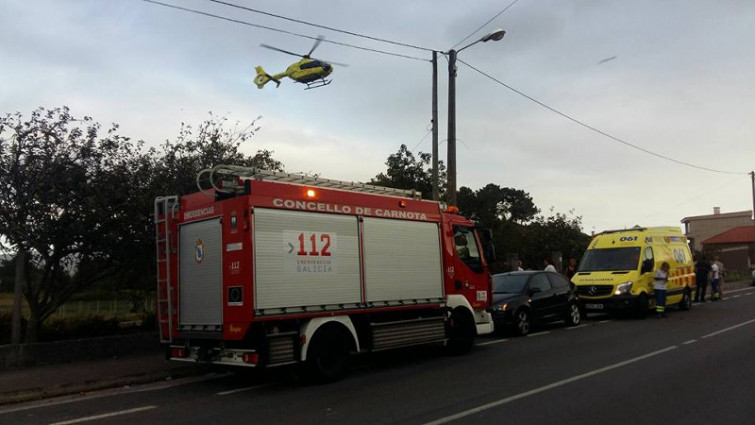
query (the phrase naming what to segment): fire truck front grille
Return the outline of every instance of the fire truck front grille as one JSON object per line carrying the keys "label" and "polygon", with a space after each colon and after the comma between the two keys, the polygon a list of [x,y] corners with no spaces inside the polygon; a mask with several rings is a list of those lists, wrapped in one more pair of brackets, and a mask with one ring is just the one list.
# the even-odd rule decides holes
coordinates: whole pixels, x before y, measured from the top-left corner
{"label": "fire truck front grille", "polygon": [[423,342],[433,342],[442,341],[446,338],[445,333],[445,323],[441,317],[437,319],[418,321],[393,323],[387,324],[373,324],[373,350],[381,350],[403,346],[412,345]]}
{"label": "fire truck front grille", "polygon": [[280,337],[270,338],[268,347],[269,353],[269,364],[272,365],[290,363],[295,361],[295,351],[294,336],[286,336],[284,337]]}

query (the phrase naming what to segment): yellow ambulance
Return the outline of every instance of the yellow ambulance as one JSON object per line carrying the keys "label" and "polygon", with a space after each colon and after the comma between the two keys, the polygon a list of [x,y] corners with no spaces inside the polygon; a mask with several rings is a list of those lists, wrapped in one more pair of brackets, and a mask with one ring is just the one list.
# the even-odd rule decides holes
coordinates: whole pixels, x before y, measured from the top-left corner
{"label": "yellow ambulance", "polygon": [[670,264],[669,279],[667,286],[667,305],[677,305],[683,310],[691,309],[692,302],[692,292],[695,288],[694,264],[686,238],[678,227],[635,227],[630,229],[605,231],[593,237],[581,261],[577,272],[572,279],[584,308],[589,312],[616,310],[630,311],[637,317],[642,318],[655,304],[653,293],[653,276],[664,261]]}

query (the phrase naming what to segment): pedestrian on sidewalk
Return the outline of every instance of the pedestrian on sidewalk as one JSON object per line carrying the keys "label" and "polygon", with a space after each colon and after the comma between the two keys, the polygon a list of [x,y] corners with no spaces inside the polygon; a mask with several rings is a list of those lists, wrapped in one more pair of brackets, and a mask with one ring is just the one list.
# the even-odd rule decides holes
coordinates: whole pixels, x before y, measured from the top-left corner
{"label": "pedestrian on sidewalk", "polygon": [[555,267],[552,263],[550,259],[546,258],[544,260],[544,264],[545,266],[544,271],[549,272],[557,273],[557,271]]}
{"label": "pedestrian on sidewalk", "polygon": [[697,262],[695,263],[696,285],[694,300],[694,302],[705,302],[709,275],[711,271],[711,266],[704,256],[699,256]]}
{"label": "pedestrian on sidewalk", "polygon": [[720,260],[718,256],[715,256],[714,259],[715,263],[718,268],[719,272],[719,279],[718,288],[719,298],[723,296],[723,292],[725,276],[725,269],[724,265]]}
{"label": "pedestrian on sidewalk", "polygon": [[660,268],[656,272],[654,276],[654,284],[653,282],[654,293],[656,300],[656,308],[657,318],[665,318],[669,317],[665,313],[667,289],[667,284],[669,276],[669,272],[670,266],[668,262],[663,262]]}
{"label": "pedestrian on sidewalk", "polygon": [[716,263],[715,259],[710,260],[711,272],[711,290],[712,292],[711,297],[711,301],[716,301],[720,299],[719,284],[719,280],[720,278],[718,265]]}

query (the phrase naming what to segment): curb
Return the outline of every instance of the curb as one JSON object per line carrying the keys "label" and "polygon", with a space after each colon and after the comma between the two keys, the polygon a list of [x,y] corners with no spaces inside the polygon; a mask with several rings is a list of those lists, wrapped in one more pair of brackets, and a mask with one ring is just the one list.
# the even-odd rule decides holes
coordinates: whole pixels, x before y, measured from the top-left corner
{"label": "curb", "polygon": [[186,378],[208,373],[211,367],[199,365],[191,365],[189,366],[182,366],[175,369],[154,371],[119,377],[107,378],[72,384],[64,384],[56,386],[31,388],[0,393],[0,406],[4,406],[21,403],[77,394],[83,395],[89,392],[128,386],[148,384],[159,381]]}

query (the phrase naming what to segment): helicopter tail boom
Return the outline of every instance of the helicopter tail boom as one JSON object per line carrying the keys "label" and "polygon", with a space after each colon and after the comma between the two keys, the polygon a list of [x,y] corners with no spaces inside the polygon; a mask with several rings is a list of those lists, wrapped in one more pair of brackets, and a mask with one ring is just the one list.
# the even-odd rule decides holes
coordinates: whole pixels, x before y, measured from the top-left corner
{"label": "helicopter tail boom", "polygon": [[258,89],[262,89],[267,82],[273,80],[276,84],[277,88],[280,84],[280,80],[279,80],[268,74],[267,74],[261,66],[255,67],[256,72],[256,76],[253,82],[257,85]]}

